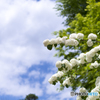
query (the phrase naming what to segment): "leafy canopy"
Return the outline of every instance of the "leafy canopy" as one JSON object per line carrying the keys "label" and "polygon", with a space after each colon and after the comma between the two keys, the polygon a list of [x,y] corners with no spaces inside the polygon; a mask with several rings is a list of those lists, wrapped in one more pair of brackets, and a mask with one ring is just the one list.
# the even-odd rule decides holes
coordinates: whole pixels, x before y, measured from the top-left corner
{"label": "leafy canopy", "polygon": [[[60,10],[61,11],[61,15],[63,15],[63,16],[69,16],[69,18],[67,19],[68,24],[70,27],[65,30],[61,30],[57,32],[57,31],[52,34],[56,35],[58,37],[68,36],[69,37],[70,34],[72,33],[83,33],[85,35],[85,39],[87,40],[87,37],[90,33],[93,33],[96,34],[98,36],[98,40],[97,41],[100,41],[100,2],[97,2],[97,0],[89,0],[87,2],[85,0],[58,0],[58,2],[60,2],[59,6],[60,8],[58,10]],[[65,76],[77,75],[77,76],[80,76],[75,79],[75,80],[71,80],[72,83],[73,83],[72,88],[73,90],[76,90],[78,86],[79,87],[85,87],[90,92],[91,89],[93,89],[95,87],[95,80],[96,80],[96,77],[100,76],[100,68],[97,69],[94,69],[94,70],[89,69],[90,64],[85,64],[80,66],[78,69],[77,68],[73,68],[73,70],[69,72],[67,72]],[[100,44],[97,42],[94,43],[93,47],[87,47],[86,41],[81,41],[80,44],[78,45],[78,47],[67,46],[67,47],[64,47],[64,45],[61,44],[56,47],[55,47],[55,50],[57,50],[59,52],[55,54],[55,56],[60,57],[62,56],[64,58],[62,60],[64,59],[70,60],[71,58],[76,58],[82,52],[84,53],[92,49],[94,47]],[[85,13],[80,13],[80,11],[78,11],[79,9],[74,8],[76,11],[75,14],[74,13],[71,14],[75,15],[74,17],[72,18],[72,20],[69,20],[70,16],[66,14],[70,14],[72,10],[74,12],[70,7],[71,7],[73,8],[73,6],[69,6],[71,4],[72,4],[71,1],[73,1],[74,2],[74,4],[77,4],[75,3],[76,1],[78,2],[79,1],[83,1],[84,3],[82,3],[86,5],[86,7],[84,6],[84,9],[82,8],[84,11],[81,11]],[[64,88],[62,84],[62,79],[60,83],[61,83],[61,88],[60,89],[62,89]],[[95,61],[96,57],[95,56],[93,61]],[[72,50],[77,50],[73,52]],[[67,10],[70,9],[69,12]],[[67,9],[68,6],[69,6],[69,8]],[[69,5],[66,4],[68,3]],[[80,7],[81,8],[79,5],[78,7]],[[86,14],[85,16],[84,14]],[[100,63],[100,61],[98,61]],[[81,79],[82,81],[80,81]],[[66,11],[66,13],[65,12]]]}

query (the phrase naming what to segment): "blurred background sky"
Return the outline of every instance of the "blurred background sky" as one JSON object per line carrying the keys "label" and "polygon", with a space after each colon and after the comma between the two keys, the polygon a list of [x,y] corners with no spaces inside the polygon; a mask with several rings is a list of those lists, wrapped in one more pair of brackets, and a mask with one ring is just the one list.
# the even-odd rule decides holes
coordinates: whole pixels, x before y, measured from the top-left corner
{"label": "blurred background sky", "polygon": [[48,79],[55,73],[56,73],[57,69],[55,66],[56,61],[61,59],[62,58],[58,58],[52,56],[56,53],[54,49],[51,51],[47,50],[47,48],[43,46],[43,41],[46,39],[50,39],[56,37],[51,34],[51,33],[55,31],[57,31],[61,29],[65,29],[65,28],[61,23],[65,20],[62,18],[57,16],[56,13],[57,13],[55,9],[52,8],[55,7],[55,1],[53,0],[23,0],[0,0],[0,100],[15,100],[24,99],[27,94],[31,93],[36,94],[39,98],[39,100],[75,100],[75,97],[72,98],[70,95],[71,89],[66,87],[63,91],[59,92],[56,90],[59,86],[59,82],[56,86],[49,84]]}

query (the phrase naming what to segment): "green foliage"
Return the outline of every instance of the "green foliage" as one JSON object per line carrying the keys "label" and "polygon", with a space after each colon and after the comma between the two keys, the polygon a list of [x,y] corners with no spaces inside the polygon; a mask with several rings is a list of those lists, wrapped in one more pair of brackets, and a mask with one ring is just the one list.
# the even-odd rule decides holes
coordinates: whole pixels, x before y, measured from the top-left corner
{"label": "green foliage", "polygon": [[47,45],[48,50],[52,50],[53,45]]}
{"label": "green foliage", "polygon": [[[87,6],[89,9],[88,3],[85,2],[88,0],[56,0],[56,4],[55,9],[60,12],[59,15],[60,16],[65,17],[66,18],[64,22],[62,23],[67,26],[68,24],[69,26],[69,23],[73,21],[74,19],[75,21],[75,16],[79,13],[83,16],[85,17],[87,13],[87,10],[85,10]],[[96,2],[99,2],[100,0],[96,0]],[[95,2],[94,0],[92,3]]]}
{"label": "green foliage", "polygon": [[26,96],[25,100],[38,100],[38,96],[37,96],[34,94],[30,94]]}
{"label": "green foliage", "polygon": [[[55,56],[58,57],[63,57],[63,59],[65,59],[69,60],[76,57],[77,56],[82,52],[84,53],[90,50],[94,47],[100,44],[99,42],[94,41],[94,43],[93,47],[88,47],[86,43],[87,37],[90,33],[93,33],[97,35],[98,37],[97,41],[100,41],[100,12],[99,7],[100,9],[100,4],[99,0],[88,0],[87,2],[87,4],[85,0],[57,0],[57,2],[59,2],[57,10],[61,11],[60,14],[60,15],[69,17],[68,18],[66,21],[69,26],[70,27],[65,30],[62,30],[54,32],[54,33],[57,37],[61,37],[65,36],[69,37],[70,34],[75,32],[76,33],[82,33],[84,34],[84,38],[85,40],[80,40],[80,42],[78,46],[76,47],[67,46],[56,45],[58,46],[54,49],[58,51]],[[72,70],[67,72],[65,76],[65,77],[68,76],[72,77],[71,79],[72,85],[73,86],[71,86],[74,91],[78,88],[76,87],[85,87],[88,91],[89,93],[95,86],[95,81],[98,76],[100,76],[100,65],[96,70],[95,68],[91,69],[90,68],[90,63],[89,63],[73,67],[73,69]],[[99,58],[98,60],[96,56],[93,59],[93,63],[96,59],[100,64]],[[64,88],[61,82],[60,90],[62,90]],[[74,80],[73,75],[76,75],[76,77]],[[77,50],[75,51],[73,53],[73,50]],[[83,96],[84,100],[86,99]],[[74,2],[75,6],[73,4]],[[82,5],[82,6],[79,5],[83,4]],[[57,69],[60,70],[62,69]],[[72,17],[71,15],[72,13]]]}
{"label": "green foliage", "polygon": [[86,5],[86,0],[57,0],[56,3],[57,3],[55,9],[58,11],[60,11],[60,16],[66,17],[66,19],[64,23],[66,25],[68,25],[71,21],[75,19],[76,14],[80,13],[80,15],[81,13],[84,17],[86,14],[88,12],[83,10],[85,9],[87,4]]}

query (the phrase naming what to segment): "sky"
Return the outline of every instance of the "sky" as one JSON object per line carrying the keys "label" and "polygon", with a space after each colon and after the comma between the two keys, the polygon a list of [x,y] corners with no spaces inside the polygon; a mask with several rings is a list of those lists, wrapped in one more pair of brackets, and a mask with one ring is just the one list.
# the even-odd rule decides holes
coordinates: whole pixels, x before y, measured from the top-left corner
{"label": "sky", "polygon": [[61,29],[65,29],[64,25],[60,23],[64,22],[64,18],[56,16],[56,10],[52,8],[56,5],[54,0],[37,0],[39,1],[33,0],[0,0],[0,100],[20,100],[25,98],[25,96],[31,93],[36,94],[39,98],[39,100],[75,100],[75,97],[70,97],[71,88],[66,88],[62,91],[61,92],[57,91],[57,88],[59,88],[60,83],[58,83],[54,86],[50,84],[49,84],[48,80],[51,76],[57,72],[57,68],[55,66],[56,61],[61,60],[61,58],[57,58],[52,56],[57,52],[53,49],[52,51],[47,50],[47,48],[43,46],[43,42],[46,38],[47,39],[55,38],[55,36],[51,34],[51,33],[55,31],[59,31]]}

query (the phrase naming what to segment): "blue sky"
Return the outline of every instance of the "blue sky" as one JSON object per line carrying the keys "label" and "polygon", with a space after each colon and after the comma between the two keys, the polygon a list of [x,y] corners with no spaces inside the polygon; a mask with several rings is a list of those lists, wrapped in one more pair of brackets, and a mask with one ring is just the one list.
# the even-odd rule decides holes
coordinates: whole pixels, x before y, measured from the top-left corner
{"label": "blue sky", "polygon": [[39,100],[75,100],[75,96],[74,99],[70,99],[72,98],[70,95],[71,89],[65,89],[59,93],[59,92],[55,90],[59,87],[59,83],[55,86],[49,84],[48,79],[58,70],[55,66],[56,61],[62,59],[53,57],[56,51],[55,50],[49,51],[43,46],[43,41],[46,39],[50,39],[56,37],[50,34],[53,32],[61,29],[65,29],[65,28],[61,23],[65,20],[60,17],[57,17],[56,12],[53,8],[55,5],[55,1],[45,0],[38,1],[34,0],[0,0],[0,100],[15,100],[24,99],[27,94],[32,93],[36,94],[39,98]]}

